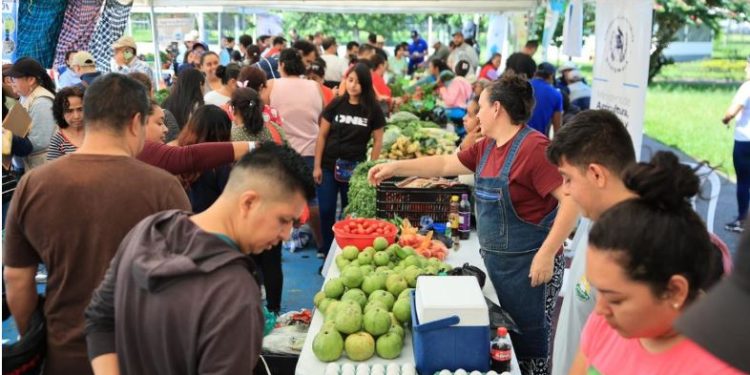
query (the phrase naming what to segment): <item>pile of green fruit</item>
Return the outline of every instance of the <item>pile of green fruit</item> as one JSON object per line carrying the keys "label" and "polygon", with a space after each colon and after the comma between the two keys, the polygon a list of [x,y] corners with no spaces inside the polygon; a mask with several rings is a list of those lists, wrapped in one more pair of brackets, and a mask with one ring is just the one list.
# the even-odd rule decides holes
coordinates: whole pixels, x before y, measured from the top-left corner
{"label": "pile of green fruit", "polygon": [[314,302],[319,312],[324,314],[325,322],[313,341],[313,352],[318,359],[324,362],[337,361],[345,351],[348,358],[354,361],[366,361],[376,354],[383,359],[393,359],[400,356],[404,339],[404,328],[409,326],[411,319],[411,291],[416,285],[417,278],[422,275],[435,275],[450,271],[451,266],[436,259],[427,259],[417,254],[413,248],[389,244],[385,238],[377,237],[372,246],[361,250],[353,246],[347,246],[335,258],[341,276],[327,280],[322,290],[314,296]]}

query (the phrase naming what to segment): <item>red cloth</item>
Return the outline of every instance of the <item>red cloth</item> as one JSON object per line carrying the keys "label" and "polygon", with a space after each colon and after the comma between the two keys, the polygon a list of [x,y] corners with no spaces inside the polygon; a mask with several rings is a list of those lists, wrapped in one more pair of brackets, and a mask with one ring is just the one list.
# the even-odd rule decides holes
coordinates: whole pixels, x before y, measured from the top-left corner
{"label": "red cloth", "polygon": [[386,83],[383,77],[379,75],[374,72],[371,73],[373,83],[373,87],[378,95],[386,96],[390,99],[392,97],[392,93],[390,89]]}
{"label": "red cloth", "polygon": [[161,168],[173,174],[199,173],[209,169],[215,168],[225,164],[234,162],[234,146],[229,142],[204,143],[180,147],[167,145],[162,143],[146,141],[142,151],[137,157],[137,159],[148,164]]}
{"label": "red cloth", "polygon": [[264,105],[263,111],[264,117],[264,121],[267,122],[273,122],[277,125],[281,127],[283,127],[283,121],[280,115],[276,109],[268,105]]}
{"label": "red cloth", "polygon": [[[550,163],[546,158],[545,153],[550,141],[542,134],[538,132],[531,132],[525,139],[519,149],[510,171],[510,193],[513,206],[521,219],[533,223],[538,223],[558,205],[558,200],[550,194],[563,184],[563,180],[556,166]],[[484,169],[480,172],[482,177],[498,177],[501,168],[508,155],[513,138],[504,145],[493,148]],[[462,164],[473,171],[478,167],[485,150],[492,141],[486,137],[471,147],[458,153],[458,157]]]}
{"label": "red cloth", "polygon": [[329,105],[328,104],[334,99],[334,94],[332,90],[326,86],[325,86],[321,84],[321,88],[323,96],[324,103],[324,107]]}

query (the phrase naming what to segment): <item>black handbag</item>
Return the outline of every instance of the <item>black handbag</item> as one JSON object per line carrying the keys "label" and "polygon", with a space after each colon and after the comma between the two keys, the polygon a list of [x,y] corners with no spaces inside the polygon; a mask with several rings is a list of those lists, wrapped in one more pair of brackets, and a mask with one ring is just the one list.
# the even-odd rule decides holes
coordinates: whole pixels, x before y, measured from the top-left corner
{"label": "black handbag", "polygon": [[46,323],[43,311],[44,301],[43,297],[39,295],[37,306],[30,319],[27,331],[18,342],[9,345],[3,344],[2,347],[3,361],[2,359],[3,374],[36,375],[42,373],[44,362],[46,357],[47,341]]}
{"label": "black handbag", "polygon": [[465,263],[463,266],[452,269],[450,273],[451,276],[475,276],[478,280],[481,289],[485,284],[487,276],[482,270],[475,266],[468,264],[470,263]]}

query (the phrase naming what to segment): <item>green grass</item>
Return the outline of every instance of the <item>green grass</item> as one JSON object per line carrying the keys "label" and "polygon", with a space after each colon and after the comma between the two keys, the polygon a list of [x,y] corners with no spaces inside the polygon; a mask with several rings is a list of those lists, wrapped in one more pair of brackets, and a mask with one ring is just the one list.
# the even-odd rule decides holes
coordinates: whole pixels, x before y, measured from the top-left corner
{"label": "green grass", "polygon": [[736,176],[732,163],[733,128],[726,128],[720,121],[736,90],[738,85],[692,85],[662,83],[650,86],[647,93],[644,132],[649,136],[665,144],[679,149],[700,161],[707,161],[734,180]]}

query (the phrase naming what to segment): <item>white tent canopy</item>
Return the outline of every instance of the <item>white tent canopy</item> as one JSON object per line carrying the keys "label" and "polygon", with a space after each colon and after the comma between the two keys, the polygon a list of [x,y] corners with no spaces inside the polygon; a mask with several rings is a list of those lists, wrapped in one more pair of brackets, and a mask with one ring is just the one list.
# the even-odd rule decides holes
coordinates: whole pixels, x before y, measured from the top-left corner
{"label": "white tent canopy", "polygon": [[421,13],[486,13],[525,10],[539,6],[542,0],[444,0],[381,0],[377,1],[367,0],[299,0],[278,1],[248,0],[223,0],[219,1],[211,0],[134,0],[134,7],[159,7],[182,8],[214,6],[219,5],[229,7],[235,6],[268,10],[277,10],[324,13],[404,13],[408,14]]}

